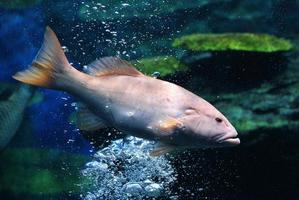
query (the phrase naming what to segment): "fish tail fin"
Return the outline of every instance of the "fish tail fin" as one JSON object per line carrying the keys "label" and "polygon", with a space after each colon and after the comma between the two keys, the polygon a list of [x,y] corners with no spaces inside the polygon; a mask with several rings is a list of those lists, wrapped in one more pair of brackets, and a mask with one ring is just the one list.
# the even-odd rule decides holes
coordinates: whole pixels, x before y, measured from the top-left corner
{"label": "fish tail fin", "polygon": [[55,34],[51,28],[47,26],[44,36],[44,40],[42,45],[37,55],[29,68],[23,71],[17,73],[12,77],[17,80],[27,84],[49,88],[56,89],[63,89],[63,83],[66,79],[68,69],[72,68],[67,59]]}

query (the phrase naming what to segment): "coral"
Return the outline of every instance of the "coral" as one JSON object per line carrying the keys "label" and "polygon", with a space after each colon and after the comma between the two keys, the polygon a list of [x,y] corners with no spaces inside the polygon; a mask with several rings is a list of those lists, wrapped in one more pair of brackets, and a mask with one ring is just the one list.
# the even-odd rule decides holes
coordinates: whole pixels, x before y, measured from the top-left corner
{"label": "coral", "polygon": [[157,72],[161,75],[159,76],[164,76],[169,75],[175,72],[182,71],[184,71],[188,68],[176,58],[172,56],[159,56],[157,57],[140,59],[134,63],[137,68],[142,72],[149,75],[154,73]]}
{"label": "coral", "polygon": [[245,33],[227,33],[217,34],[210,33],[206,34],[195,34],[184,36],[180,38],[175,39],[173,43],[173,47],[178,47],[192,51],[239,51],[262,52],[268,53],[275,52],[279,52],[288,51],[292,49],[293,47],[292,43],[288,40],[271,35],[267,34]]}

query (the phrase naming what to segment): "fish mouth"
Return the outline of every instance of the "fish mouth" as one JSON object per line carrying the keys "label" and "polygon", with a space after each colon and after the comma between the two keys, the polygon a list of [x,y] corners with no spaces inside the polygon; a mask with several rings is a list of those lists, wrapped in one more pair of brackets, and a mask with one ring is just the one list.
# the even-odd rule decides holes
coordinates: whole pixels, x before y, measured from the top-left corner
{"label": "fish mouth", "polygon": [[228,133],[227,137],[226,137],[221,141],[227,145],[231,146],[235,146],[240,144],[240,139],[238,138],[238,134],[237,132],[234,132],[229,134]]}
{"label": "fish mouth", "polygon": [[231,137],[224,140],[225,143],[233,145],[233,146],[238,145],[240,144],[240,140],[236,135],[235,137]]}

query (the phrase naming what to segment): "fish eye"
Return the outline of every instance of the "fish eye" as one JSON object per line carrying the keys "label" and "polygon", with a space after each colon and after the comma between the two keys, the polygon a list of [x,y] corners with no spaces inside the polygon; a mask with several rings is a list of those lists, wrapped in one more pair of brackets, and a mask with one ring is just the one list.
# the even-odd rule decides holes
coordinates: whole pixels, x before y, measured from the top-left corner
{"label": "fish eye", "polygon": [[223,120],[220,118],[217,117],[215,118],[216,122],[221,123]]}

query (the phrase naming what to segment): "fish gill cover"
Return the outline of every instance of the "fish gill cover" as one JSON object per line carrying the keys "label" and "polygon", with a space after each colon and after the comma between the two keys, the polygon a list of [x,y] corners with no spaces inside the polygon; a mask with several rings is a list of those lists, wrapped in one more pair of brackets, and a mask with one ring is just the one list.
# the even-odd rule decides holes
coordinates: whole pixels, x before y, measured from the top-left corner
{"label": "fish gill cover", "polygon": [[142,199],[145,197],[154,197],[165,196],[175,198],[175,196],[171,197],[170,188],[171,184],[176,180],[176,175],[175,171],[168,160],[164,156],[156,157],[149,156],[149,151],[154,147],[154,142],[145,140],[130,136],[130,137],[113,141],[111,145],[98,151],[94,156],[94,160],[86,164],[86,168],[81,172],[86,179],[85,184],[91,184],[87,187],[83,184],[81,185],[83,188],[93,188],[85,194],[81,194],[85,200],[106,199]]}

